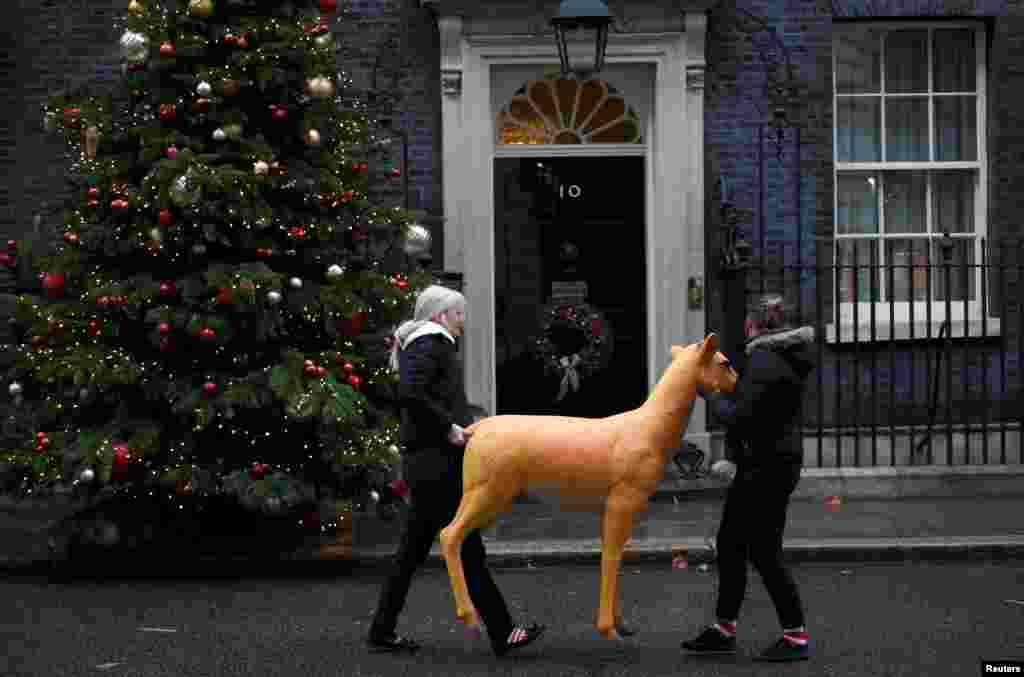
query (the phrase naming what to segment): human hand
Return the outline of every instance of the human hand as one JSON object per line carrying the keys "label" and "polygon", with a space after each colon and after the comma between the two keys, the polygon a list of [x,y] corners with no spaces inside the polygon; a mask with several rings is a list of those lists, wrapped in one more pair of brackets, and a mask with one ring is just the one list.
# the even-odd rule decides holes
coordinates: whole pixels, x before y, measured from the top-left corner
{"label": "human hand", "polygon": [[728,460],[719,460],[712,465],[710,470],[712,475],[721,480],[732,481],[736,474],[737,468],[736,464]]}
{"label": "human hand", "polygon": [[447,438],[450,443],[455,446],[464,446],[467,441],[467,436],[464,429],[460,426],[456,424],[453,424],[449,430]]}

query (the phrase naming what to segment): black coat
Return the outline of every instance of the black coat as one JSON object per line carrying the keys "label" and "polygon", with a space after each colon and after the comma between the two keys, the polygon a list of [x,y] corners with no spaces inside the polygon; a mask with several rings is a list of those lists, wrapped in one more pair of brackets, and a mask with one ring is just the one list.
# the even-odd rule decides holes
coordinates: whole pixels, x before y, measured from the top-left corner
{"label": "black coat", "polygon": [[447,437],[453,423],[465,427],[471,420],[465,389],[463,369],[455,344],[442,334],[429,334],[415,339],[399,353],[399,376],[398,398],[401,420],[401,437],[405,447],[405,453],[414,454],[427,449],[439,449],[449,454],[461,455],[461,449],[449,443]]}
{"label": "black coat", "polygon": [[762,334],[748,341],[746,348],[748,358],[746,368],[738,382],[736,392],[730,396],[712,395],[706,399],[714,417],[727,426],[727,443],[739,471],[801,466],[803,458],[802,440],[797,428],[800,423],[800,414],[807,378],[814,366],[811,348],[814,338],[814,328],[803,327]]}

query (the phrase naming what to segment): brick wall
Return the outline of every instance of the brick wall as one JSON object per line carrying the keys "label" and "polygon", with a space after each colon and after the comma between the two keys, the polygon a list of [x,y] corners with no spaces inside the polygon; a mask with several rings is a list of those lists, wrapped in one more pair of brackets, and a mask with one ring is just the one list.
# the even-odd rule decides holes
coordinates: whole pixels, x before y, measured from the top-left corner
{"label": "brick wall", "polygon": [[[1024,236],[1024,115],[1017,93],[1024,84],[1024,8],[1019,2],[948,0],[741,0],[741,8],[764,18],[789,48],[801,93],[799,104],[790,110],[790,117],[801,124],[802,151],[798,162],[791,128],[787,133],[780,160],[770,139],[765,144],[765,198],[763,215],[760,211],[756,121],[771,116],[764,100],[765,72],[750,43],[726,30],[733,19],[727,2],[718,4],[709,14],[707,111],[705,115],[709,228],[716,228],[719,195],[715,183],[720,173],[728,178],[730,195],[739,206],[752,210],[753,218],[745,230],[759,260],[772,265],[795,259],[795,246],[784,251],[779,243],[796,241],[798,213],[803,220],[803,261],[832,264],[829,242],[833,235],[832,91],[831,38],[834,18],[973,17],[986,20],[988,27],[987,137],[989,169],[988,218],[990,237],[1017,238]],[[927,415],[928,389],[924,385],[926,364],[933,360],[934,347],[919,342],[877,346],[871,349],[827,346],[822,358],[823,390],[820,394],[814,384],[809,402],[825,400],[824,423],[831,426],[839,421],[835,412],[836,393],[843,392],[841,412],[881,410],[878,422],[904,422]],[[979,400],[980,370],[986,370],[990,392],[1006,377],[1007,387],[990,413],[995,417],[1009,415],[1020,402],[1022,374],[1019,355],[1022,322],[1020,309],[1024,288],[1016,279],[1005,279],[1009,312],[1002,318],[1002,338],[981,345],[961,340],[954,343],[953,377],[954,399]],[[827,312],[832,300],[831,280],[816,287],[813,278],[798,285],[791,276],[786,287],[802,290],[805,315],[813,314],[816,292]],[[712,328],[724,322],[722,284],[714,265],[709,265],[708,322]],[[879,397],[854,397],[852,385],[856,372],[862,389],[878,382]],[[771,54],[778,54],[762,34],[754,37]],[[748,280],[751,293],[756,293],[761,277],[752,274]],[[869,353],[878,352],[877,368],[869,370]],[[976,417],[976,408],[968,411],[957,404],[954,412]],[[1004,350],[1009,358],[1004,374],[998,355]],[[799,212],[795,182],[799,175],[802,183]],[[893,384],[897,401],[888,402],[889,384]],[[762,217],[765,235],[763,252],[759,235]],[[895,351],[890,374],[888,354]],[[945,402],[946,392],[940,389],[940,402]],[[714,232],[706,240],[717,243]]]}

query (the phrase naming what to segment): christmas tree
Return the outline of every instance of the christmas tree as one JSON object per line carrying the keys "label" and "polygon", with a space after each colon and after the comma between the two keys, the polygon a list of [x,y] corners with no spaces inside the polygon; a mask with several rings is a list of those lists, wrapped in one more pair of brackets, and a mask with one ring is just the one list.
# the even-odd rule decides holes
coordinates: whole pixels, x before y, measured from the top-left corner
{"label": "christmas tree", "polygon": [[[21,492],[45,495],[55,490],[117,495],[122,500],[162,491],[170,497],[232,496],[248,508],[283,514],[329,497],[361,502],[384,480],[399,454],[394,401],[395,376],[387,367],[391,332],[431,277],[413,268],[410,256],[428,245],[427,233],[402,209],[370,203],[373,182],[397,180],[402,171],[392,165],[385,136],[350,87],[329,22],[347,20],[335,0],[131,0],[119,42],[125,65],[117,96],[70,92],[51,99],[44,112],[48,129],[63,134],[73,155],[68,174],[74,191],[53,250],[32,255],[40,293],[19,296],[16,323],[22,339],[8,387],[23,438],[17,447],[0,450],[0,462],[21,472]],[[6,263],[29,255],[10,242]]]}

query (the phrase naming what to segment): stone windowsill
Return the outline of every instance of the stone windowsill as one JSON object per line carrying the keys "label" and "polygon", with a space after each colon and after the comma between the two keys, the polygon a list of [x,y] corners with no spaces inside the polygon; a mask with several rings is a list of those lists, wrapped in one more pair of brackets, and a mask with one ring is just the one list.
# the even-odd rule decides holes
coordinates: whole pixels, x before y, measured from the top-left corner
{"label": "stone windowsill", "polygon": [[[915,320],[912,332],[910,322],[906,320],[898,320],[892,325],[888,318],[875,320],[874,329],[875,335],[874,342],[934,340],[938,339],[943,320],[933,318],[930,324],[926,319]],[[950,324],[950,339],[977,339],[1001,336],[1001,324],[999,319],[989,317],[983,321],[979,316],[966,319],[953,319]],[[870,321],[859,321],[856,326],[851,322],[832,323],[825,325],[825,341],[830,344],[861,343],[872,343],[872,326]]]}

